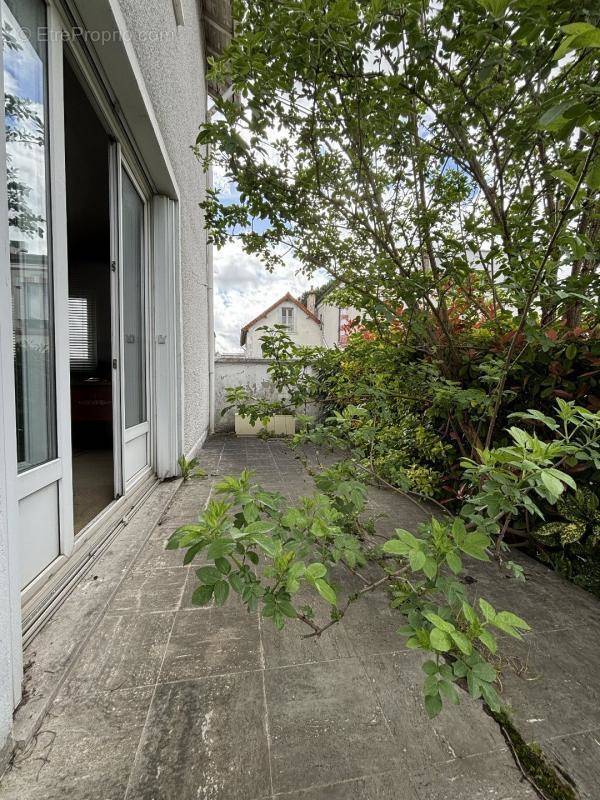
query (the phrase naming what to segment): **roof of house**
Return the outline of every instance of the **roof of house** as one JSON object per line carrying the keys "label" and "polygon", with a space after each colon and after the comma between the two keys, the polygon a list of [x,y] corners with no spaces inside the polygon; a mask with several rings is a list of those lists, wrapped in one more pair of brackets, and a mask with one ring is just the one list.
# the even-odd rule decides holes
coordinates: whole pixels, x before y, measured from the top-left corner
{"label": "roof of house", "polygon": [[241,329],[240,345],[245,346],[247,333],[253,326],[281,304],[285,302],[290,302],[297,306],[301,311],[305,313],[307,317],[319,325],[321,324],[319,318],[313,313],[303,304],[296,298],[288,292]]}
{"label": "roof of house", "polygon": [[[231,0],[202,0],[203,22],[206,66],[208,70],[208,58],[220,56],[231,41],[234,27]],[[214,97],[225,93],[229,87],[208,81],[208,92]]]}

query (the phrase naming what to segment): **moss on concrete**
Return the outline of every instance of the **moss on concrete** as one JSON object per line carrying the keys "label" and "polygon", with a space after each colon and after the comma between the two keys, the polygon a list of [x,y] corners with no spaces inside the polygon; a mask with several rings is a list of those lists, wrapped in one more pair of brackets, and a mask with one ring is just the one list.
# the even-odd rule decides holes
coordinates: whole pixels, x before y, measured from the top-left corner
{"label": "moss on concrete", "polygon": [[521,735],[505,712],[490,712],[491,715],[500,726],[503,734],[521,768],[541,797],[550,800],[578,800],[578,795],[570,778],[565,774],[559,772],[557,768],[548,761],[539,747],[534,744],[528,744]]}

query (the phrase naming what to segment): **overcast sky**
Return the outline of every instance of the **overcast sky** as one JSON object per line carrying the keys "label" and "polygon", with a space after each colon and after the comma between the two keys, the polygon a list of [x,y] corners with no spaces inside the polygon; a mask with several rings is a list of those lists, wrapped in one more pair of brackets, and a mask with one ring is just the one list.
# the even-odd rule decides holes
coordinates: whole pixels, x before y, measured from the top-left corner
{"label": "overcast sky", "polygon": [[[289,291],[297,297],[312,285],[317,286],[325,282],[328,275],[315,275],[311,280],[299,273],[297,264],[291,255],[286,258],[286,267],[269,274],[258,257],[245,254],[239,241],[233,241],[220,250],[214,249],[214,316],[217,352],[224,353],[240,352],[240,329]],[[236,187],[215,173],[214,184],[225,202],[235,202],[237,195]],[[260,224],[253,227],[260,231]]]}

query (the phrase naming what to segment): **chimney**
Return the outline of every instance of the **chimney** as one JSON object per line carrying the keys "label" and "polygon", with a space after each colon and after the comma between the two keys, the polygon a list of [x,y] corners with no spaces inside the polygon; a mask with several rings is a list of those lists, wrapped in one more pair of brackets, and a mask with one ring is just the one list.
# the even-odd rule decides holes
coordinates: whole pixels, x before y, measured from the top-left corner
{"label": "chimney", "polygon": [[316,294],[312,288],[307,295],[306,306],[309,311],[314,314],[316,313]]}

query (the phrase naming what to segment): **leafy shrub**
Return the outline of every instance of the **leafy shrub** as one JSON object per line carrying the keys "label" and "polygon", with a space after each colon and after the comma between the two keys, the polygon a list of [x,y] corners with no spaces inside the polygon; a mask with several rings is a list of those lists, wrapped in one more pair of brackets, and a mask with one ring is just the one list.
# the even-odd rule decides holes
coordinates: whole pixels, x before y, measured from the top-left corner
{"label": "leafy shrub", "polygon": [[[355,478],[352,464],[340,463],[320,473],[315,480],[319,491],[289,506],[283,497],[254,483],[246,470],[239,477],[227,476],[214,488],[218,499],[211,499],[196,523],[182,526],[169,538],[169,549],[186,548],[184,563],[190,563],[202,552],[213,562],[197,569],[198,586],[193,593],[192,603],[224,605],[233,590],[250,611],[259,610],[263,617],[271,619],[278,630],[284,628],[287,618],[303,621],[317,637],[342,619],[353,603],[384,584],[390,587],[392,606],[405,615],[406,623],[400,630],[408,647],[424,650],[432,656],[424,664],[424,704],[430,717],[439,714],[444,699],[458,704],[457,682],[464,682],[472,697],[483,698],[491,709],[500,710],[500,700],[494,687],[498,674],[485,653],[495,655],[498,646],[493,630],[517,637],[530,628],[525,621],[508,611],[498,611],[480,597],[477,608],[470,604],[460,579],[464,556],[486,561],[491,541],[486,534],[468,530],[462,520],[434,520],[420,527],[418,535],[402,530],[371,553],[357,534],[359,516],[365,508],[366,486]],[[346,565],[354,574],[372,558],[382,565],[382,577],[371,582],[364,576],[362,588],[342,601],[331,571],[336,564]],[[329,622],[318,625],[313,606],[304,600],[308,591],[321,597],[331,606]],[[302,589],[302,606],[295,600]],[[266,566],[259,567],[261,556]]]}

